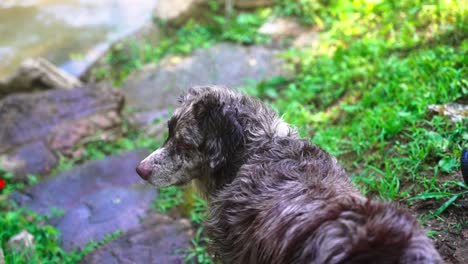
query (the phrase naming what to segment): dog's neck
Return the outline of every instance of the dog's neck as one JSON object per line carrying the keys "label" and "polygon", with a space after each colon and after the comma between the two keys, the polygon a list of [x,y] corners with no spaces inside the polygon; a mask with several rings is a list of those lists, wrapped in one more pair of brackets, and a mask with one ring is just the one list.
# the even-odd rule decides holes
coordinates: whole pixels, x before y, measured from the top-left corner
{"label": "dog's neck", "polygon": [[205,169],[201,177],[198,177],[194,182],[202,195],[209,200],[221,189],[227,184],[231,183],[235,178],[241,166],[248,163],[248,160],[260,150],[259,146],[264,146],[267,148],[274,139],[286,137],[297,139],[298,135],[297,131],[282,120],[276,116],[271,116],[269,122],[254,120],[244,121],[243,127],[245,128],[246,141],[240,145],[224,164],[215,170],[208,168]]}
{"label": "dog's neck", "polygon": [[201,176],[196,178],[194,182],[201,195],[205,198],[209,200],[221,189],[227,184],[231,183],[235,178],[242,164],[245,164],[245,162],[248,158],[247,152],[245,150],[245,145],[243,145],[238,147],[237,155],[231,156],[229,160],[224,164],[215,170],[209,168],[205,168]]}

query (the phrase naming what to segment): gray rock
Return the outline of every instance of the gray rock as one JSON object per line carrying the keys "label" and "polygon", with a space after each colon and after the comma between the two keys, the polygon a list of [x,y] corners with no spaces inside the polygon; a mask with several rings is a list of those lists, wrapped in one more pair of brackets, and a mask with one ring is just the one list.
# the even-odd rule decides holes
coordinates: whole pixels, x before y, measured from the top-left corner
{"label": "gray rock", "polygon": [[45,59],[40,58],[38,59],[29,59],[24,61],[21,65],[19,69],[4,81],[0,81],[0,98],[8,94],[13,93],[24,92],[56,88],[63,89],[69,89],[81,86],[82,84],[79,80],[72,76],[61,70]]}
{"label": "gray rock", "polygon": [[24,256],[24,258],[28,260],[32,260],[34,258],[35,252],[35,244],[33,235],[32,235],[28,232],[26,230],[22,230],[22,231],[8,240],[8,246],[10,250]]}
{"label": "gray rock", "polygon": [[5,264],[4,256],[2,247],[0,245],[0,264]]}
{"label": "gray rock", "polygon": [[201,8],[205,2],[205,0],[158,0],[155,7],[153,11],[153,15],[154,17],[167,23],[174,26],[180,25],[190,18],[197,16],[196,14],[200,13],[203,9]]}
{"label": "gray rock", "polygon": [[153,215],[147,219],[141,227],[132,230],[125,234],[121,237],[100,248],[96,251],[86,256],[80,263],[128,264],[139,263],[185,263],[184,256],[182,251],[190,246],[190,238],[192,234],[189,221],[171,219],[170,217],[163,215]]}
{"label": "gray rock", "polygon": [[232,1],[235,7],[243,9],[253,8],[257,8],[257,7],[273,5],[276,2],[273,0],[218,0],[220,1],[227,2]]}
{"label": "gray rock", "polygon": [[294,41],[292,45],[292,46],[296,48],[301,48],[318,49],[318,48],[320,41],[320,36],[319,32],[316,31],[318,30],[309,30],[302,32]]}
{"label": "gray rock", "polygon": [[106,188],[119,187],[129,187],[137,183],[143,183],[136,173],[135,170],[136,165],[149,153],[145,150],[136,150],[113,156],[100,160],[90,161],[86,163],[52,177],[47,178],[37,184],[32,186],[23,192],[14,192],[11,197],[19,206],[26,207],[36,212],[43,214],[49,213],[51,208],[68,210],[74,208],[83,202],[85,198]]}
{"label": "gray rock", "polygon": [[0,167],[6,169],[11,172],[15,175],[17,179],[26,179],[27,174],[47,174],[57,165],[58,161],[57,157],[53,154],[43,141],[36,141],[31,143],[24,145],[20,147],[9,156],[4,156],[0,163]]}
{"label": "gray rock", "polygon": [[140,219],[145,217],[148,212],[152,199],[156,197],[157,192],[154,188],[144,183],[135,172],[135,166],[149,153],[142,150],[137,150],[96,161],[92,161],[45,180],[21,192],[12,193],[11,199],[20,206],[41,214],[50,214],[52,209],[63,210],[64,215],[52,218],[49,222],[61,231],[61,242],[65,249],[70,250],[76,247],[81,247],[91,240],[100,240],[106,235],[118,230],[125,231],[139,226]]}
{"label": "gray rock", "polygon": [[277,58],[277,52],[263,47],[248,47],[224,43],[205,49],[196,50],[192,56],[184,58],[172,57],[164,59],[159,65],[148,65],[142,70],[130,76],[128,80],[123,84],[122,89],[126,96],[128,105],[134,109],[146,111],[167,109],[175,106],[177,97],[190,87],[196,85],[219,84],[235,88],[244,85],[246,80],[252,80],[256,82],[280,75],[289,75],[282,60]]}
{"label": "gray rock", "polygon": [[123,96],[117,91],[109,87],[99,86],[88,86],[69,90],[54,90],[30,94],[16,94],[8,96],[0,101],[0,147],[0,153],[10,152],[24,145],[36,141],[46,142],[50,150],[58,150],[64,153],[87,137],[103,132],[120,124],[121,120],[120,113],[123,103]]}
{"label": "gray rock", "polygon": [[273,0],[217,0],[220,4],[225,6],[228,13],[235,8],[240,9],[252,9],[264,6],[270,6],[274,4],[276,2]]}
{"label": "gray rock", "polygon": [[429,112],[433,114],[438,114],[443,116],[447,116],[453,122],[458,122],[468,118],[468,95],[465,96],[461,98],[460,98],[455,102],[442,105],[430,105],[428,108]]}
{"label": "gray rock", "polygon": [[262,34],[269,35],[274,37],[297,36],[306,30],[299,24],[299,23],[296,19],[292,18],[276,17],[272,17],[259,28],[258,32]]}
{"label": "gray rock", "polygon": [[61,237],[62,245],[65,250],[71,250],[76,247],[82,248],[90,241],[100,241],[107,235],[119,230],[125,231],[139,226],[140,220],[146,216],[150,204],[156,193],[150,186],[139,186],[132,188],[124,188],[110,187],[82,198],[77,206],[69,210],[61,217],[57,220],[53,220],[53,224],[61,231]]}

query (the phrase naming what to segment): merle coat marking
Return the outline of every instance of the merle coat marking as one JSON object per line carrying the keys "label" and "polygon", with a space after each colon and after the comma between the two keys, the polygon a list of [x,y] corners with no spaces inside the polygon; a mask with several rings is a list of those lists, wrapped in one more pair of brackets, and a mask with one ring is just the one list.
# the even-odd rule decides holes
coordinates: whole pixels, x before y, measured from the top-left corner
{"label": "merle coat marking", "polygon": [[216,257],[223,263],[378,263],[442,263],[441,258],[428,237],[409,214],[392,205],[366,200],[351,183],[347,174],[335,159],[318,147],[299,137],[297,132],[278,117],[274,111],[254,98],[220,87],[194,87],[180,101],[180,105],[169,122],[169,137],[162,147],[151,154],[137,168],[138,174],[157,187],[184,184],[193,179],[209,202],[209,216],[205,223],[206,232],[212,240],[212,248]]}

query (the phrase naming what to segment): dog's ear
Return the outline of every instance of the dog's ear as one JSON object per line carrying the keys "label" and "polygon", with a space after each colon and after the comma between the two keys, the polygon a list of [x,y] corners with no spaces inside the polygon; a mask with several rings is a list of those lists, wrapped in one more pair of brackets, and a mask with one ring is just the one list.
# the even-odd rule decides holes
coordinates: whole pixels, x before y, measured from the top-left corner
{"label": "dog's ear", "polygon": [[212,88],[209,86],[192,86],[194,87],[190,87],[185,94],[179,97],[178,98],[178,102],[181,103],[192,100],[197,97],[201,94],[207,91]]}
{"label": "dog's ear", "polygon": [[205,151],[208,155],[210,168],[215,171],[225,165],[233,156],[239,147],[243,144],[244,138],[244,133],[238,117],[238,110],[236,106],[222,101],[217,94],[208,93],[202,97],[201,100],[194,104],[194,112],[200,122],[199,125],[200,128],[206,136],[204,144]]}

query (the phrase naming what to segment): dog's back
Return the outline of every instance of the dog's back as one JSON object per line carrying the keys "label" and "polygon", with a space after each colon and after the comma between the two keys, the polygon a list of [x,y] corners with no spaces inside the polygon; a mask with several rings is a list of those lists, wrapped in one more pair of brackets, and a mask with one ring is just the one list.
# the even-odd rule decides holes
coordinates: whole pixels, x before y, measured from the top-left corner
{"label": "dog's back", "polygon": [[418,226],[416,220],[402,210],[386,204],[368,201],[353,187],[343,169],[336,164],[336,160],[320,149],[304,140],[285,137],[272,140],[261,148],[240,168],[234,181],[220,190],[211,202],[210,215],[205,227],[213,239],[213,246],[223,263],[381,263],[441,263],[441,259],[430,240]]}
{"label": "dog's back", "polygon": [[181,106],[175,112],[169,123],[169,136],[164,145],[140,163],[137,170],[142,178],[159,187],[185,183],[193,179],[199,184],[201,192],[209,199],[209,216],[206,222],[207,235],[213,240],[214,253],[224,263],[385,263],[441,263],[440,256],[413,217],[401,210],[387,204],[367,201],[352,184],[348,176],[336,160],[318,147],[299,137],[297,132],[278,117],[274,111],[254,98],[219,87],[193,87],[181,100]]}

